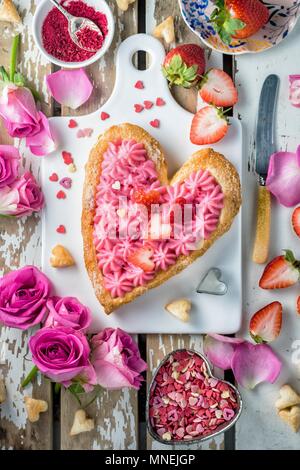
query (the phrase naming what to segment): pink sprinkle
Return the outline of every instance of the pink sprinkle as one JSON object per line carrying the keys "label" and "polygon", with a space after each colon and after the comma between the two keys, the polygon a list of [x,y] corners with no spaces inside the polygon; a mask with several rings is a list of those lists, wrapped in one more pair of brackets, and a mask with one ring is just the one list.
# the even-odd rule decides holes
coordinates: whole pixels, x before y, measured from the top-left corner
{"label": "pink sprinkle", "polygon": [[223,411],[223,416],[225,420],[225,421],[229,421],[233,418],[234,414],[234,411],[232,409],[228,408],[224,408]]}
{"label": "pink sprinkle", "polygon": [[79,129],[77,132],[76,136],[79,138],[90,137],[92,135],[93,131],[93,129],[91,128],[85,128],[83,129]]}
{"label": "pink sprinkle", "polygon": [[77,123],[74,119],[70,119],[68,125],[69,128],[73,128],[77,127],[78,124]]}
{"label": "pink sprinkle", "polygon": [[143,106],[140,104],[134,104],[134,109],[136,113],[139,113],[143,111],[144,110],[144,106]]}
{"label": "pink sprinkle", "polygon": [[62,178],[59,182],[59,184],[65,188],[66,189],[70,189],[72,185],[72,179],[68,177],[66,177]]}
{"label": "pink sprinkle", "polygon": [[153,106],[153,102],[146,100],[144,101],[144,105],[147,110],[152,108]]}
{"label": "pink sprinkle", "polygon": [[100,115],[101,119],[101,120],[105,120],[109,118],[111,116],[106,112],[101,112],[101,117]]}
{"label": "pink sprinkle", "polygon": [[60,190],[56,195],[57,199],[65,199],[66,197],[66,195],[64,191]]}
{"label": "pink sprinkle", "polygon": [[160,121],[157,119],[153,119],[155,120],[150,121],[150,125],[155,128],[159,128],[160,126]]}
{"label": "pink sprinkle", "polygon": [[49,178],[50,181],[53,182],[57,182],[59,178],[57,174],[58,173],[52,173]]}
{"label": "pink sprinkle", "polygon": [[166,104],[164,100],[162,98],[158,97],[156,100],[156,105],[159,106],[164,106]]}
{"label": "pink sprinkle", "polygon": [[137,81],[134,86],[135,88],[140,89],[144,89],[144,85],[142,81]]}

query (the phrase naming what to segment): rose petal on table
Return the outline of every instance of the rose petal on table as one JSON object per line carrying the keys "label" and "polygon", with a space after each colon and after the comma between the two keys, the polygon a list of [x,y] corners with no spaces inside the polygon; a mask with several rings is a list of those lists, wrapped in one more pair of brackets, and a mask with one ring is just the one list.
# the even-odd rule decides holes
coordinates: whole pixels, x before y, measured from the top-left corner
{"label": "rose petal on table", "polygon": [[32,136],[26,138],[26,145],[34,155],[38,156],[42,156],[47,155],[54,151],[56,147],[54,140],[52,136],[48,120],[45,115],[41,112],[39,112],[40,120],[40,131],[36,134]]}
{"label": "rose petal on table", "polygon": [[300,203],[300,146],[298,146],[296,153],[280,151],[271,155],[266,183],[268,190],[277,198],[278,202],[284,206],[289,207],[295,206],[295,205]]}
{"label": "rose petal on table", "polygon": [[17,210],[17,206],[19,199],[18,191],[15,189],[13,189],[8,186],[3,186],[5,187],[0,188],[0,215],[13,215],[15,214]]}
{"label": "rose petal on table", "polygon": [[206,335],[204,342],[204,352],[207,357],[211,363],[215,366],[225,370],[231,369],[231,364],[233,355],[237,346],[245,341],[244,339],[228,337],[216,334]]}
{"label": "rose petal on table", "polygon": [[292,105],[296,107],[300,107],[300,75],[290,75],[289,78],[290,86],[289,95],[289,99]]}
{"label": "rose petal on table", "polygon": [[274,383],[280,374],[282,364],[269,345],[263,344],[254,345],[247,341],[237,346],[232,358],[232,369],[235,377],[238,383],[245,388],[252,389],[260,383],[263,382],[267,382]]}
{"label": "rose petal on table", "polygon": [[88,100],[93,90],[93,86],[83,68],[70,70],[60,70],[46,76],[46,83],[51,94],[57,102],[72,109],[76,109]]}

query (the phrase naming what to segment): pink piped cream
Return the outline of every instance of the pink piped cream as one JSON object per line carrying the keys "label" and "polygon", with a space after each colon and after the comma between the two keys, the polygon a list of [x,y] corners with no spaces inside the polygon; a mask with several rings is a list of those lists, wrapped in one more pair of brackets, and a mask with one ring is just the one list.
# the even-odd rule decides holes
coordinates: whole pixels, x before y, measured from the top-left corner
{"label": "pink piped cream", "polygon": [[[223,206],[223,194],[220,186],[212,175],[206,170],[200,170],[191,174],[184,182],[165,187],[160,183],[154,162],[148,156],[144,145],[133,140],[120,140],[110,143],[103,157],[101,177],[97,189],[93,239],[99,267],[103,274],[105,287],[113,297],[122,297],[136,287],[146,285],[161,270],[166,270],[175,263],[179,256],[188,254],[197,248],[216,229]],[[151,261],[153,265],[152,271],[145,272],[138,266],[132,264],[128,259],[142,247],[151,247]],[[137,189],[147,192],[154,190],[159,196],[158,204],[152,205],[151,210],[136,203],[133,196]],[[162,229],[157,231],[157,227]]]}

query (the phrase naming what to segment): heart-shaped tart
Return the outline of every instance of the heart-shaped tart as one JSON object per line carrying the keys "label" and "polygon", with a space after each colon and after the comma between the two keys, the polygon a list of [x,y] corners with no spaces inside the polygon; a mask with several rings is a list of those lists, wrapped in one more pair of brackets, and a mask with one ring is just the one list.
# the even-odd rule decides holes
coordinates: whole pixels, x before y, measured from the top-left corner
{"label": "heart-shaped tart", "polygon": [[229,429],[237,420],[241,414],[242,406],[241,396],[236,388],[231,384],[213,376],[206,358],[196,351],[182,349],[174,351],[166,356],[158,367],[149,389],[147,403],[147,421],[149,431],[153,438],[165,444],[176,444],[203,441]]}
{"label": "heart-shaped tart", "polygon": [[222,235],[229,229],[239,209],[241,201],[240,182],[238,174],[234,167],[225,157],[211,149],[202,149],[193,154],[169,182],[167,174],[167,167],[162,149],[159,143],[144,130],[136,125],[125,123],[108,129],[98,140],[91,152],[86,167],[86,173],[83,196],[82,228],[85,264],[97,296],[107,314],[144,293],[149,289],[156,287],[182,270],[200,256]]}

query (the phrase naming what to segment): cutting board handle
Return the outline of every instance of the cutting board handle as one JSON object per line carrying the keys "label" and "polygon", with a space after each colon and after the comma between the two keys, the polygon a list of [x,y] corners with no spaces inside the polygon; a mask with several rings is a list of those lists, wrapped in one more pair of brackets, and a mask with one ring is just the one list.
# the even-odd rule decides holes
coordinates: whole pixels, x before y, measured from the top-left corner
{"label": "cutting board handle", "polygon": [[[170,94],[167,83],[161,71],[161,67],[165,57],[165,51],[163,46],[159,40],[149,35],[140,33],[129,37],[123,42],[119,46],[116,56],[116,77],[114,89],[111,98],[117,96],[122,101],[126,100],[126,93],[130,93],[136,81],[151,80],[152,83],[155,78],[155,88],[166,95]],[[150,57],[149,66],[146,70],[137,70],[132,61],[134,54],[139,51],[144,51],[148,53]]]}

